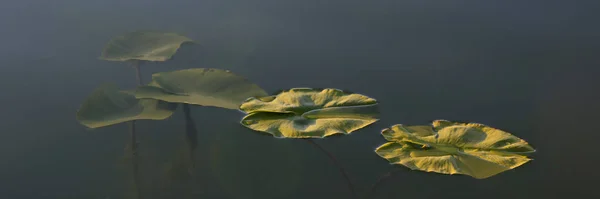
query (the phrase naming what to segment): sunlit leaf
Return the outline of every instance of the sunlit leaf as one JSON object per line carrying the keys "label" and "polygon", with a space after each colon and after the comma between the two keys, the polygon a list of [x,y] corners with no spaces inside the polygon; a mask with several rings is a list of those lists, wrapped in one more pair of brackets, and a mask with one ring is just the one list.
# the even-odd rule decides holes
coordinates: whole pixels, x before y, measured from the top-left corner
{"label": "sunlit leaf", "polygon": [[377,121],[378,112],[376,100],[360,94],[349,94],[337,89],[323,89],[295,88],[279,93],[278,95],[259,98],[250,98],[241,105],[239,109],[249,114],[242,119],[241,124],[253,130],[269,133],[278,138],[321,138],[335,134],[348,134],[364,127]]}
{"label": "sunlit leaf", "polygon": [[227,70],[203,68],[195,68],[176,71],[157,73],[152,75],[152,81],[149,85],[140,87],[136,91],[136,98],[150,98],[170,102],[192,104],[206,106],[211,106],[230,109],[238,109],[241,103],[250,97],[255,97],[266,96],[267,94],[263,89],[241,76],[234,74]]}
{"label": "sunlit leaf", "polygon": [[388,142],[377,148],[375,152],[393,164],[401,164],[411,169],[446,174],[459,174],[468,175],[480,179],[487,178],[522,165],[531,160],[526,155],[535,151],[526,141],[501,130],[475,123],[461,123],[442,120],[435,120],[432,126],[407,126],[399,124],[383,130],[382,135]]}
{"label": "sunlit leaf", "polygon": [[192,40],[184,36],[174,33],[150,31],[135,31],[114,38],[107,44],[102,53],[100,59],[112,61],[142,60],[147,61],[165,61],[171,58],[177,51],[183,43],[192,42]]}
{"label": "sunlit leaf", "polygon": [[96,128],[134,120],[141,120],[145,119],[152,120],[160,120],[165,119],[171,116],[177,105],[152,99],[136,99],[132,91],[119,91],[116,85],[112,84],[104,84],[96,89],[83,103],[77,113],[77,120],[82,124],[90,128]]}

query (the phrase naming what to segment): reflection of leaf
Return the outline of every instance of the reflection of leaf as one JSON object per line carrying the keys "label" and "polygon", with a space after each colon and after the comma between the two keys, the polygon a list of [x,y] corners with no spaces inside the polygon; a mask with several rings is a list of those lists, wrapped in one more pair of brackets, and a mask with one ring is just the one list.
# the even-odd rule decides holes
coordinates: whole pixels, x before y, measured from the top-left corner
{"label": "reflection of leaf", "polygon": [[237,199],[260,198],[288,198],[292,194],[303,190],[299,189],[312,180],[307,178],[307,174],[315,171],[306,166],[310,163],[306,150],[297,150],[307,146],[300,142],[276,140],[263,137],[252,134],[244,133],[247,129],[243,127],[228,124],[229,128],[221,128],[220,132],[211,133],[213,138],[208,142],[210,144],[209,153],[210,174],[214,177],[215,181],[222,190],[228,196],[225,198]]}
{"label": "reflection of leaf", "polygon": [[114,61],[140,60],[151,61],[166,61],[172,57],[183,43],[188,42],[192,42],[192,40],[184,36],[173,33],[169,33],[150,31],[136,31],[113,38],[104,49],[100,58],[105,60]]}
{"label": "reflection of leaf", "polygon": [[151,120],[161,120],[170,117],[177,105],[152,99],[143,99],[139,100],[134,97],[131,92],[123,91],[119,91],[114,84],[104,84],[97,89],[84,101],[77,113],[77,120],[82,124],[90,128],[96,128],[134,120],[148,119]]}
{"label": "reflection of leaf", "polygon": [[250,98],[241,105],[239,109],[249,114],[240,121],[245,126],[251,129],[268,133],[277,137],[300,138],[320,138],[335,134],[347,134],[364,127],[377,121],[378,110],[376,100],[360,94],[349,94],[337,89],[323,89],[295,88],[281,93],[275,96],[271,96],[259,98]]}
{"label": "reflection of leaf", "polygon": [[189,159],[189,151],[186,149],[179,149],[177,154],[174,155],[174,159],[170,162],[165,165],[164,172],[165,176],[166,177],[162,180],[168,184],[171,184],[175,182],[181,182],[189,180],[192,174],[190,168],[189,170],[189,165],[194,163]]}
{"label": "reflection of leaf", "polygon": [[[199,191],[204,190],[204,188],[199,181],[204,179],[192,173],[197,171],[189,170],[193,160],[189,159],[190,154],[187,146],[180,145],[173,149],[169,149],[164,147],[158,147],[161,152],[167,152],[165,157],[168,158],[160,162],[147,162],[152,165],[146,165],[145,168],[154,166],[152,173],[147,173],[145,181],[152,185],[146,189],[150,192],[145,195],[151,195],[151,198],[191,198],[195,191]],[[179,139],[180,143],[185,140]]]}
{"label": "reflection of leaf", "polygon": [[256,96],[258,97],[267,95],[265,91],[255,84],[242,77],[225,70],[218,69],[198,68],[167,72],[153,74],[151,83],[146,86],[139,87],[136,93],[136,98],[151,98],[170,102],[192,104],[206,106],[211,106],[232,109],[237,109],[242,102],[248,98]]}
{"label": "reflection of leaf", "polygon": [[400,164],[416,170],[446,174],[464,174],[480,179],[487,178],[497,174],[517,167],[531,160],[524,155],[535,151],[527,142],[506,132],[480,124],[472,123],[458,123],[441,120],[435,120],[433,126],[413,126],[395,125],[382,131],[384,138],[389,141],[376,149],[377,154],[394,164]]}

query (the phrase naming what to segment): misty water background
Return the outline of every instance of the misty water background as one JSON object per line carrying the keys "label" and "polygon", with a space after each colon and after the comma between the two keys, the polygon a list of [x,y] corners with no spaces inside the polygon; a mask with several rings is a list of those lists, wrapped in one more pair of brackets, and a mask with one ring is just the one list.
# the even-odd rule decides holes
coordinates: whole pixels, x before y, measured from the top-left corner
{"label": "misty water background", "polygon": [[[75,114],[81,103],[96,87],[105,82],[113,82],[126,89],[135,87],[135,72],[128,64],[98,60],[101,50],[112,37],[135,30],[161,30],[181,33],[199,42],[201,47],[184,47],[171,62],[142,65],[143,80],[148,83],[151,73],[189,68],[204,67],[228,69],[251,80],[270,92],[295,87],[326,87],[344,89],[370,96],[380,101],[381,121],[349,135],[315,141],[334,154],[346,167],[359,195],[365,194],[377,177],[394,168],[372,151],[384,141],[379,131],[394,124],[427,124],[435,119],[470,121],[482,123],[508,131],[526,140],[538,150],[532,162],[485,180],[412,171],[404,168],[379,188],[375,198],[512,198],[516,199],[581,197],[592,198],[600,196],[591,187],[599,178],[597,155],[593,155],[600,137],[595,128],[599,111],[600,15],[598,1],[542,1],[342,0],[320,1],[262,0],[252,1],[230,0],[117,0],[92,1],[76,0],[14,0],[1,2],[0,11],[0,81],[2,117],[0,123],[0,198],[7,199],[109,199],[127,198],[131,191],[130,173],[124,147],[129,138],[127,123],[88,131],[75,120]],[[241,112],[204,107],[192,107],[192,113],[199,132],[199,146],[193,178],[185,175],[183,155],[184,123],[181,108],[168,120],[138,122],[144,198],[171,198],[262,199],[349,198],[349,192],[342,177],[327,157],[304,141],[274,139],[238,126]]]}

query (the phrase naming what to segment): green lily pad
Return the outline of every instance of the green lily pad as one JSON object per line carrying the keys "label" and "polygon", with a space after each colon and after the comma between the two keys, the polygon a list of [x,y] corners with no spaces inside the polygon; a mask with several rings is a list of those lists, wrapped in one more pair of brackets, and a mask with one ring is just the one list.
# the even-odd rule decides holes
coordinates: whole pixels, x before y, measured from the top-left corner
{"label": "green lily pad", "polygon": [[165,61],[171,58],[177,51],[183,43],[192,42],[192,40],[184,36],[179,35],[175,33],[171,33],[151,31],[135,31],[114,38],[107,44],[102,53],[100,59],[112,61],[145,60],[143,61]]}
{"label": "green lily pad", "polygon": [[435,120],[432,126],[406,126],[399,124],[383,130],[382,134],[388,142],[379,147],[374,151],[380,156],[393,164],[401,164],[411,169],[446,174],[459,174],[468,175],[478,179],[487,178],[522,165],[531,160],[526,155],[535,151],[527,142],[504,131],[476,123],[461,123],[442,120]]}
{"label": "green lily pad", "polygon": [[141,120],[145,119],[152,120],[162,120],[171,116],[176,108],[177,104],[169,103],[151,99],[136,99],[132,91],[119,91],[116,85],[112,84],[103,84],[92,93],[83,103],[77,113],[77,119],[81,124],[90,128],[97,128],[134,120]]}
{"label": "green lily pad", "polygon": [[204,68],[195,68],[169,72],[155,73],[152,77],[152,82],[145,86],[138,87],[136,94],[136,98],[150,98],[168,102],[192,104],[204,106],[211,106],[237,110],[242,102],[250,97],[255,97],[266,96],[267,94],[263,89],[241,76],[234,74],[227,70]]}
{"label": "green lily pad", "polygon": [[295,88],[279,93],[278,95],[259,98],[254,97],[247,100],[240,106],[240,110],[248,114],[242,119],[241,124],[251,129],[271,134],[275,137],[282,138],[321,138],[336,134],[348,134],[364,127],[377,121],[378,109],[376,100],[363,95],[346,93],[337,89],[325,89]]}

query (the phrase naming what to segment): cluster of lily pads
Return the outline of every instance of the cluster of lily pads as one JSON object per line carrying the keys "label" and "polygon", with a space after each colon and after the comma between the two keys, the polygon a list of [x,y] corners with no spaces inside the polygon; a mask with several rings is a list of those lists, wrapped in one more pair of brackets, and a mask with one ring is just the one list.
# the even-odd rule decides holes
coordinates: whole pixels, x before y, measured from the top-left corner
{"label": "cluster of lily pads", "polygon": [[[337,134],[348,134],[379,121],[378,101],[365,95],[347,92],[333,88],[320,89],[306,88],[292,88],[270,96],[265,90],[243,77],[226,70],[211,68],[192,68],[187,69],[153,74],[151,82],[131,90],[119,90],[115,84],[104,84],[94,91],[85,101],[77,112],[77,121],[90,128],[96,128],[138,120],[162,120],[170,117],[180,104],[189,111],[189,105],[216,107],[237,110],[247,114],[241,119],[240,124],[257,132],[270,134],[276,138],[291,138],[304,139],[323,138]],[[403,165],[411,169],[444,174],[463,174],[479,179],[487,178],[519,166],[531,160],[527,155],[535,151],[527,142],[505,131],[477,123],[466,123],[436,120],[430,125],[409,126],[397,124],[383,130],[381,134],[387,142],[375,149],[375,153],[393,164]],[[113,39],[103,52],[102,59],[116,61],[130,61],[134,63],[139,80],[139,61],[167,61],[172,57],[183,43],[192,42],[189,38],[173,33],[136,31]]]}

